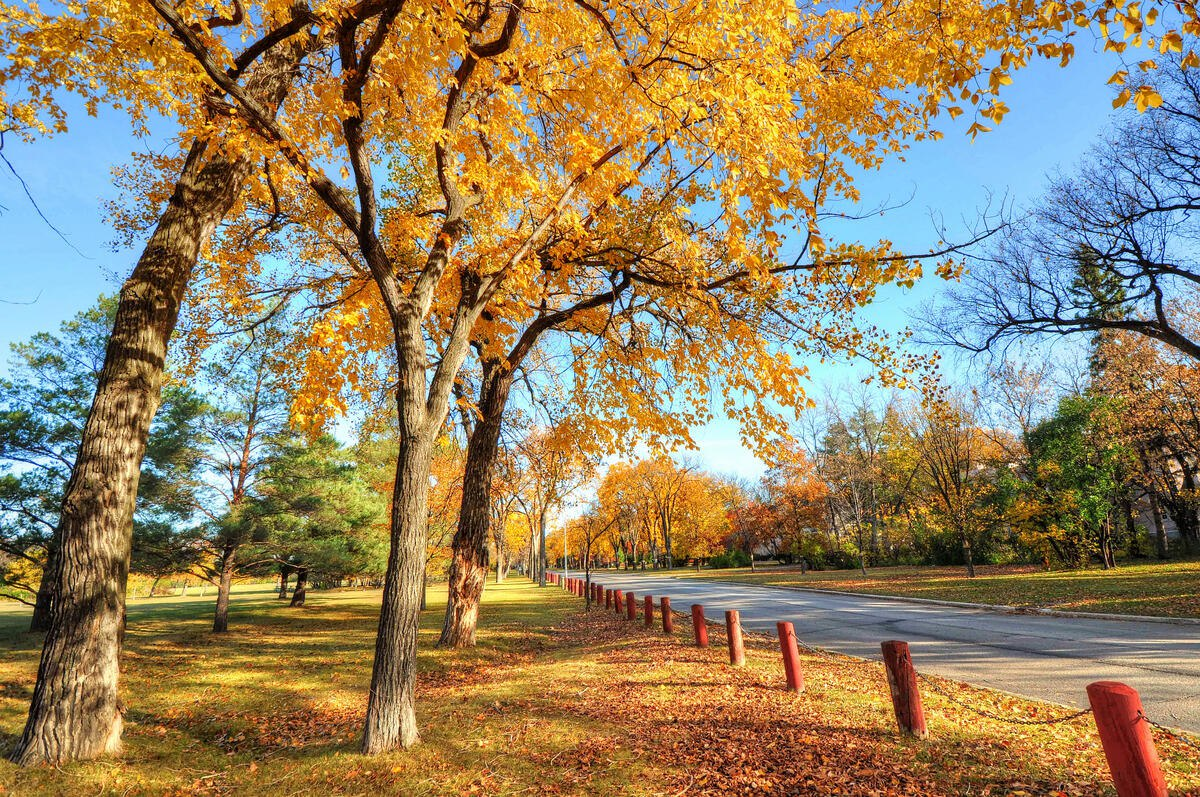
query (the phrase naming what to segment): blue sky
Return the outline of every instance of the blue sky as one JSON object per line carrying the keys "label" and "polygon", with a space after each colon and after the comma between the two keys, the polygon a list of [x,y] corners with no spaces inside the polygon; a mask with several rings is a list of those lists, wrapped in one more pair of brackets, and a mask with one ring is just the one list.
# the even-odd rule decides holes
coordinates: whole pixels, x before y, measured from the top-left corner
{"label": "blue sky", "polygon": [[[923,250],[936,240],[930,214],[939,214],[952,229],[963,229],[985,204],[989,192],[1021,202],[1036,198],[1047,173],[1059,167],[1068,169],[1112,120],[1112,91],[1105,81],[1120,66],[1115,57],[1084,52],[1067,68],[1040,62],[1018,73],[1003,97],[1012,110],[1000,126],[972,142],[964,133],[971,120],[965,117],[944,126],[945,140],[915,145],[903,162],[893,162],[858,182],[866,205],[912,198],[906,206],[858,225],[861,239],[888,238],[904,250]],[[95,119],[76,113],[67,134],[25,146],[9,139],[4,151],[25,180],[47,218],[66,235],[69,246],[41,220],[10,173],[0,167],[0,322],[0,346],[6,362],[8,344],[57,325],[88,305],[103,291],[114,292],[136,259],[137,251],[115,251],[109,246],[114,237],[104,217],[103,202],[114,197],[110,168],[127,160],[131,152],[163,148],[167,142],[133,140],[122,116],[107,111]],[[734,425],[720,419],[697,433],[701,459],[712,469],[755,476],[763,467],[739,443]],[[903,326],[906,312],[935,296],[943,285],[931,276],[911,291],[891,291],[867,311],[873,322],[892,327]],[[830,367],[814,369],[813,395],[822,396],[826,385],[851,379],[850,371]]]}

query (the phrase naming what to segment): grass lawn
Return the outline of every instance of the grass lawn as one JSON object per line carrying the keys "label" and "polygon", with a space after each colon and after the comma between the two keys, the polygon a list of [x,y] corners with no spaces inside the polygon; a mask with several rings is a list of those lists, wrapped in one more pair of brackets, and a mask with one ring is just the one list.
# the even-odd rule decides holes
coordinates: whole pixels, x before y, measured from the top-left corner
{"label": "grass lawn", "polygon": [[1124,565],[1112,570],[1047,571],[1035,566],[980,566],[974,579],[967,578],[963,567],[871,567],[865,577],[858,570],[812,571],[802,575],[798,567],[759,565],[756,573],[747,568],[700,571],[677,568],[671,575],[744,582],[766,585],[825,589],[934,599],[1074,611],[1172,617],[1200,618],[1200,560]]}
{"label": "grass lawn", "polygon": [[[803,656],[808,691],[798,697],[784,693],[778,653],[769,637],[749,638],[747,667],[729,667],[721,628],[711,626],[712,648],[690,647],[691,628],[681,616],[672,638],[602,611],[582,612],[582,601],[552,588],[541,591],[518,579],[487,589],[477,649],[445,652],[432,647],[442,614],[436,589],[423,622],[419,713],[424,739],[414,750],[366,759],[357,752],[366,701],[379,592],[310,592],[309,607],[289,610],[263,586],[235,592],[230,634],[216,637],[207,632],[212,596],[135,601],[130,607],[124,685],[128,706],[125,756],[117,759],[25,770],[0,762],[0,794],[315,794],[492,795],[875,794],[879,795],[1112,794],[1103,757],[1090,717],[1047,727],[1020,726],[978,717],[931,693],[925,698],[930,740],[902,740],[895,730],[882,666],[841,657]],[[32,688],[40,639],[24,632],[25,612],[0,611],[0,747],[16,740]],[[945,682],[942,687],[990,712],[1021,717],[1059,717],[1065,709]],[[1200,763],[1178,741],[1157,738],[1174,794],[1200,794]]]}

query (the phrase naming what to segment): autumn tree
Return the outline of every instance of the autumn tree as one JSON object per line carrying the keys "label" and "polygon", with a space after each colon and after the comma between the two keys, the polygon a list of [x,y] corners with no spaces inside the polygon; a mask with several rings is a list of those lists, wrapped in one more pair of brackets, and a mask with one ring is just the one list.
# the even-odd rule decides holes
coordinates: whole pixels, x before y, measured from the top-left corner
{"label": "autumn tree", "polygon": [[830,526],[831,486],[820,477],[816,468],[799,445],[781,446],[784,456],[771,464],[760,483],[760,499],[746,509],[749,515],[743,522],[756,522],[762,527],[756,537],[778,559],[797,557],[816,563],[838,548],[838,543],[832,536]]}
{"label": "autumn tree", "polygon": [[928,489],[919,491],[922,505],[928,518],[958,542],[968,577],[975,577],[975,551],[984,536],[996,528],[1004,508],[996,489],[996,470],[1006,466],[994,438],[976,425],[976,414],[968,397],[944,393],[927,396],[920,406],[915,424],[922,476],[929,481]]}
{"label": "autumn tree", "polygon": [[[1124,500],[1132,504],[1142,493],[1149,506],[1158,556],[1163,559],[1169,554],[1163,514],[1171,516],[1186,549],[1195,549],[1200,540],[1200,424],[1200,363],[1168,347],[1132,333],[1117,333],[1099,342],[1092,358],[1096,366],[1090,392],[1114,402],[1116,408],[1104,433],[1115,434],[1114,444],[1120,443],[1134,459],[1127,464],[1127,476],[1135,485],[1123,491]],[[1128,524],[1137,510],[1131,505],[1123,510]],[[1137,534],[1129,529],[1130,542],[1136,545]]]}

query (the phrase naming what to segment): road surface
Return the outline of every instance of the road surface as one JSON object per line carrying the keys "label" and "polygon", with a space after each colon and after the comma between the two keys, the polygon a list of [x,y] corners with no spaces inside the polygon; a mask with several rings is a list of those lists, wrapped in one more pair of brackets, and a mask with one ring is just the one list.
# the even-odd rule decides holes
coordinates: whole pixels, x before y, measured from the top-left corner
{"label": "road surface", "polygon": [[673,609],[687,611],[691,603],[703,603],[708,620],[723,621],[723,610],[738,609],[744,628],[774,633],[776,621],[791,621],[803,642],[851,655],[879,660],[881,640],[897,639],[909,642],[915,667],[922,671],[1030,697],[1078,707],[1087,706],[1085,685],[1096,680],[1119,680],[1139,690],[1148,717],[1163,724],[1200,733],[1200,625],[1038,616],[885,599],[601,570],[593,573],[593,580],[611,588],[671,598]]}

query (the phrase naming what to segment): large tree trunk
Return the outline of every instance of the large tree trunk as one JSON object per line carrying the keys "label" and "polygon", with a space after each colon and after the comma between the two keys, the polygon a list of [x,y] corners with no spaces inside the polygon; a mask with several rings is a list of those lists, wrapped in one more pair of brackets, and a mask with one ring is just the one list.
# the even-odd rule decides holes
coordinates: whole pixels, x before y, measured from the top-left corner
{"label": "large tree trunk", "polygon": [[303,566],[297,569],[297,574],[296,583],[290,603],[290,607],[300,607],[305,604],[308,573],[308,568]]}
{"label": "large tree trunk", "polygon": [[[123,708],[118,695],[119,669],[135,497],[150,425],[159,405],[164,363],[183,297],[200,251],[238,195],[254,164],[248,154],[231,155],[200,141],[192,143],[172,196],[132,273],[122,288],[104,363],[63,501],[58,530],[61,548],[53,570],[54,602],[26,727],[9,758],[19,764],[59,763],[120,752]],[[277,109],[309,44],[299,41],[267,58],[247,81],[249,92],[270,109]]]}
{"label": "large tree trunk", "polygon": [[222,548],[221,569],[218,582],[218,590],[212,632],[217,633],[225,633],[228,629],[228,612],[232,580],[236,565],[236,551],[238,546],[228,540]]}
{"label": "large tree trunk", "polygon": [[472,431],[468,443],[458,526],[453,539],[446,614],[439,642],[440,646],[465,647],[474,646],[478,612],[488,568],[488,542],[490,528],[491,484],[498,452],[503,415],[512,383],[513,372],[500,361],[489,360],[484,365],[479,406],[479,418]]}
{"label": "large tree trunk", "polygon": [[150,423],[159,405],[164,359],[186,286],[201,246],[233,201],[250,164],[217,156],[204,163],[205,144],[194,143],[175,191],[143,255],[122,290],[105,362],[64,499],[60,521],[61,549],[53,574],[56,598],[26,729],[11,757],[17,764],[55,763],[119,752],[123,709],[118,700],[119,659],[134,503]]}
{"label": "large tree trunk", "polygon": [[967,574],[969,578],[974,578],[976,575],[975,567],[973,561],[973,551],[969,537],[965,533],[961,535],[964,558]]}
{"label": "large tree trunk", "polygon": [[416,659],[424,565],[426,560],[428,493],[432,453],[433,432],[427,427],[424,394],[426,375],[419,363],[424,346],[418,322],[405,340],[398,341],[399,384],[397,401],[400,424],[400,442],[393,496],[390,551],[385,578],[363,742],[363,753],[375,754],[413,746],[419,739],[415,711]]}

